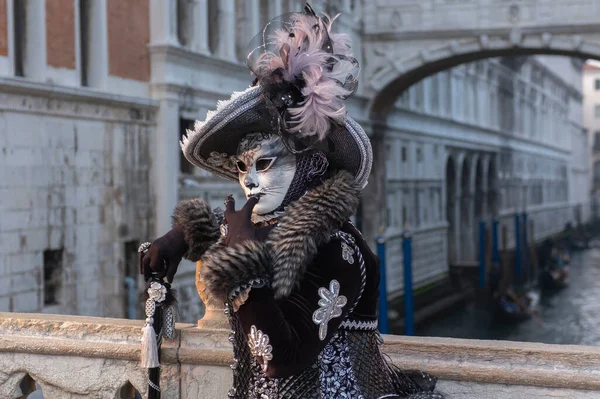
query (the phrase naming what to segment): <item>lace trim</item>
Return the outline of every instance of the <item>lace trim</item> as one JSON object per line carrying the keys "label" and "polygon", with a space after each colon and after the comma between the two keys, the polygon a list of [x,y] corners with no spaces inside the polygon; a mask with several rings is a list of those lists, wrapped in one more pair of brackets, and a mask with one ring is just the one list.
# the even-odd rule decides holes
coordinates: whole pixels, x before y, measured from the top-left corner
{"label": "lace trim", "polygon": [[246,283],[234,288],[230,293],[228,297],[229,301],[233,301],[240,295],[248,289],[255,288],[259,288],[263,287],[267,285],[266,280],[261,278],[257,278],[251,280]]}
{"label": "lace trim", "polygon": [[340,328],[353,331],[357,330],[366,331],[372,331],[377,330],[378,324],[378,320],[367,321],[363,321],[346,319],[341,323]]}

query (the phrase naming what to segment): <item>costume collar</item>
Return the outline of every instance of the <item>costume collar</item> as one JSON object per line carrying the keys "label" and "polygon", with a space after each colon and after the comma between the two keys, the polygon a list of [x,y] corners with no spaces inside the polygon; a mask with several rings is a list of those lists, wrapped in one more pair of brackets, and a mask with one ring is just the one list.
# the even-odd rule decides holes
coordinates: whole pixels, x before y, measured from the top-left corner
{"label": "costume collar", "polygon": [[360,188],[353,176],[349,172],[340,171],[317,187],[308,191],[304,196],[287,206],[284,215],[280,217],[279,223],[270,233],[266,243],[269,250],[273,275],[272,282],[272,288],[277,299],[287,297],[302,278],[308,264],[314,259],[319,247],[329,241],[331,233],[341,228],[343,224],[355,213],[359,202]]}

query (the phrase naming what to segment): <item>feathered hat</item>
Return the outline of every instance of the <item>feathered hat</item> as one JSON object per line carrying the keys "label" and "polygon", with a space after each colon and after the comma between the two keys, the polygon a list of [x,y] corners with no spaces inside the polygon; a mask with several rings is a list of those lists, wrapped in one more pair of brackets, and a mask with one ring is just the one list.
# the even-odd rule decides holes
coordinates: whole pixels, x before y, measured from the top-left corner
{"label": "feathered hat", "polygon": [[319,16],[307,5],[303,13],[288,14],[271,20],[250,44],[246,63],[256,77],[254,84],[243,92],[235,92],[229,100],[219,102],[216,111],[209,111],[205,120],[196,122],[194,130],[189,130],[181,143],[183,152],[188,161],[197,166],[230,180],[238,181],[235,159],[238,144],[243,135],[253,132],[272,132],[280,135],[289,150],[295,153],[319,149],[325,153],[332,168],[350,171],[362,187],[366,186],[372,163],[372,149],[368,138],[361,126],[347,115],[344,102],[357,89],[359,66],[350,49],[350,39],[348,35],[331,33],[331,26],[335,19]]}

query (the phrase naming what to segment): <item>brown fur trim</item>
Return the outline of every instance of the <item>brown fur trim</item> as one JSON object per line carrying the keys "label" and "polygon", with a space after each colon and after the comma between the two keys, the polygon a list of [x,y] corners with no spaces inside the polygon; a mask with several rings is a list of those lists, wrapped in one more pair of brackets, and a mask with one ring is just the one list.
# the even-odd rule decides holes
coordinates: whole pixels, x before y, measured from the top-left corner
{"label": "brown fur trim", "polygon": [[290,205],[281,219],[279,225],[269,234],[267,245],[272,263],[273,276],[272,285],[276,298],[282,298],[288,296],[301,279],[308,265],[317,253],[318,247],[328,242],[331,234],[338,229],[355,213],[359,200],[360,188],[351,174],[345,171],[341,171]]}
{"label": "brown fur trim", "polygon": [[198,261],[202,256],[220,237],[220,231],[215,216],[206,202],[201,199],[190,199],[180,203],[175,210],[172,219],[172,224],[182,226],[185,240],[189,247],[188,252],[183,256],[191,261]]}
{"label": "brown fur trim", "polygon": [[200,276],[205,286],[206,291],[211,298],[222,302],[226,302],[230,294],[240,287],[245,286],[256,280],[270,281],[270,272],[269,261],[266,249],[265,244],[257,241],[245,241],[232,247],[225,247],[221,245],[216,245],[205,253],[202,259],[203,264],[200,272]]}

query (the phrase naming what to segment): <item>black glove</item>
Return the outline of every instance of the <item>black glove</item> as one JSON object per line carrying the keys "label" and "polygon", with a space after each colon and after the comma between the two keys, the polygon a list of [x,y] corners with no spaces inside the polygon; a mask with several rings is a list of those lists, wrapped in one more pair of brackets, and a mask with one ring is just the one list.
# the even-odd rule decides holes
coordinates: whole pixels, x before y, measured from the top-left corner
{"label": "black glove", "polygon": [[181,226],[176,226],[171,230],[161,237],[153,241],[148,251],[144,253],[140,253],[140,270],[146,281],[152,278],[162,279],[166,276],[169,283],[172,283],[175,274],[176,274],[178,266],[183,257],[189,249],[188,245],[185,240],[183,230]]}
{"label": "black glove", "polygon": [[251,218],[253,208],[259,201],[259,197],[250,197],[241,210],[235,211],[235,201],[230,194],[225,201],[226,209],[224,213],[224,219],[223,223],[227,225],[227,234],[225,238],[225,245],[232,246],[247,240],[264,241],[270,231],[275,226],[255,227],[252,225]]}

